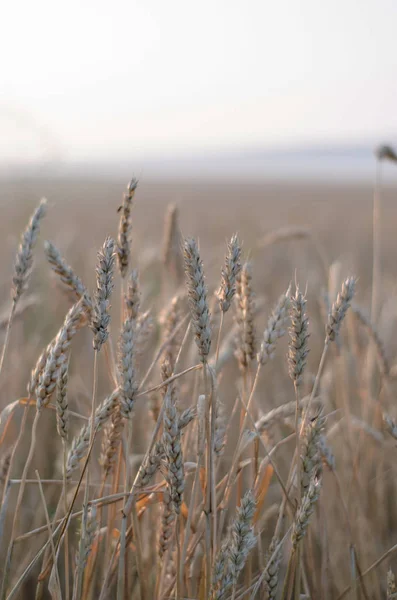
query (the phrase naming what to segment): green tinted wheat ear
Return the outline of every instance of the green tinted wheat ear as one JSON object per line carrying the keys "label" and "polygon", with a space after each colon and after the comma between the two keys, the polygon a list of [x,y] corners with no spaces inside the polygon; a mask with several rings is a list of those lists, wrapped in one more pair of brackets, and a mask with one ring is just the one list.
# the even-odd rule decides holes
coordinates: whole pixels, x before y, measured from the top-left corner
{"label": "green tinted wheat ear", "polygon": [[196,242],[192,239],[186,239],[184,245],[184,254],[186,281],[193,328],[195,333],[195,339],[202,362],[206,361],[211,347],[211,334],[210,315],[207,300],[207,289],[205,284],[203,268]]}
{"label": "green tinted wheat ear", "polygon": [[131,214],[132,205],[136,189],[138,185],[138,180],[133,177],[129,183],[123,197],[123,202],[120,211],[121,212],[117,243],[117,255],[119,268],[122,278],[126,276],[128,269],[130,253]]}
{"label": "green tinted wheat ear", "polygon": [[36,388],[37,410],[39,411],[48,404],[57,384],[61,371],[62,367],[67,360],[67,353],[70,347],[72,339],[79,328],[83,326],[85,322],[85,312],[83,303],[81,300],[71,308],[67,314],[63,325],[53,342],[47,357],[45,365],[40,375],[38,384]]}
{"label": "green tinted wheat ear", "polygon": [[241,270],[241,245],[236,234],[233,236],[228,244],[228,252],[225,259],[225,264],[221,274],[221,285],[217,294],[221,311],[225,313],[229,310],[231,303],[236,292],[236,280]]}
{"label": "green tinted wheat ear", "polygon": [[354,296],[356,284],[356,279],[353,277],[349,277],[343,282],[341,291],[339,293],[336,300],[333,304],[328,319],[326,330],[327,339],[332,341],[337,338],[343,320]]}
{"label": "green tinted wheat ear", "polygon": [[276,306],[268,320],[267,326],[264,332],[263,340],[257,358],[258,362],[263,366],[270,360],[273,358],[276,346],[276,341],[285,334],[285,328],[288,318],[288,312],[290,301],[290,288],[288,288],[287,292],[281,295]]}
{"label": "green tinted wheat ear", "polygon": [[42,199],[32,216],[27,227],[23,233],[20,245],[17,254],[15,263],[12,290],[12,295],[13,301],[15,305],[26,288],[33,265],[33,251],[38,235],[41,221],[45,214],[47,205],[46,199]]}
{"label": "green tinted wheat ear", "polygon": [[308,319],[306,313],[306,299],[297,287],[295,295],[291,299],[291,304],[290,313],[291,319],[290,336],[289,351],[288,355],[289,371],[290,376],[293,381],[295,386],[299,387],[302,381],[303,374],[306,364],[306,360],[308,353],[308,340],[309,336],[308,329]]}
{"label": "green tinted wheat ear", "polygon": [[115,257],[114,252],[114,241],[108,237],[105,241],[102,248],[98,253],[98,261],[96,271],[97,278],[96,289],[94,300],[91,327],[94,334],[93,346],[95,350],[99,351],[102,346],[106,341],[109,334],[108,330],[110,322],[110,300],[113,287],[113,274]]}
{"label": "green tinted wheat ear", "polygon": [[75,274],[73,270],[65,261],[62,257],[58,249],[50,242],[46,240],[44,247],[47,258],[53,270],[60,278],[67,288],[79,299],[83,298],[85,303],[89,309],[92,307],[92,302],[86,288],[79,277]]}

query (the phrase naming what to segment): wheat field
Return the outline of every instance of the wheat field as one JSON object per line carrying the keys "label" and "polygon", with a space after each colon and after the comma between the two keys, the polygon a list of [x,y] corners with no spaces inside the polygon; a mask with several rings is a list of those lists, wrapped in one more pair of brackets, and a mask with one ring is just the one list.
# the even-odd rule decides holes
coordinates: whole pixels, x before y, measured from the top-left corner
{"label": "wheat field", "polygon": [[397,597],[393,571],[397,571],[396,447],[397,433],[397,318],[395,253],[397,213],[392,186],[377,190],[374,201],[371,185],[291,182],[130,181],[42,178],[1,181],[2,213],[0,243],[2,253],[0,390],[0,479],[1,599],[191,599],[376,599]]}

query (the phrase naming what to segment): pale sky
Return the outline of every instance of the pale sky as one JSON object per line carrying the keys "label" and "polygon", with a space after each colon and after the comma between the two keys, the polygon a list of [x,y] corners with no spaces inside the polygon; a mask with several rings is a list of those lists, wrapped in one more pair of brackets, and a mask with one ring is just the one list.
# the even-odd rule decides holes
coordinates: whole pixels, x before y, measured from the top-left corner
{"label": "pale sky", "polygon": [[53,0],[14,0],[2,2],[0,29],[0,160],[12,161],[17,158],[60,158],[64,160],[89,160],[171,154],[188,150],[293,145],[315,142],[359,142],[363,140],[388,138],[397,135],[397,0],[199,0],[71,0],[60,2]]}

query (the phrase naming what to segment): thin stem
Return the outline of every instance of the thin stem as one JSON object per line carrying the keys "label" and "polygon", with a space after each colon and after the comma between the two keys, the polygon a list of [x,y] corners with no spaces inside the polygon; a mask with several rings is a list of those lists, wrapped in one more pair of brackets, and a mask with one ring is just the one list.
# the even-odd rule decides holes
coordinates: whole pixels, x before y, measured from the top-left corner
{"label": "thin stem", "polygon": [[[296,443],[297,466],[296,469],[297,492],[298,508],[301,504],[301,456],[300,447],[301,433],[299,429],[300,404],[299,388],[295,380],[294,385],[296,402],[295,421]],[[295,565],[296,565],[295,588],[294,596],[295,600],[300,600],[301,563],[301,551],[299,546],[296,553],[296,560]]]}
{"label": "thin stem", "polygon": [[[30,395],[28,400],[24,407],[23,415],[21,424],[18,435],[13,447],[10,458],[10,463],[4,485],[4,490],[2,500],[2,506],[3,504],[5,495],[11,475],[14,459],[21,440],[24,434],[28,412],[30,404]],[[0,539],[3,539],[2,532],[0,530]]]}
{"label": "thin stem", "polygon": [[177,561],[176,570],[177,568],[176,577],[176,600],[180,600],[181,594],[181,580],[182,574],[180,558],[181,556],[180,538],[181,526],[181,514],[178,514],[176,522],[176,548],[177,552],[176,563]]}
{"label": "thin stem", "polygon": [[135,556],[136,560],[138,575],[140,588],[141,600],[145,600],[146,596],[146,591],[145,578],[143,564],[143,557],[142,542],[140,532],[138,516],[136,505],[135,495],[131,513],[132,517],[134,540],[135,540],[136,552]]}
{"label": "thin stem", "polygon": [[53,537],[53,532],[52,530],[46,502],[38,470],[35,470],[35,472],[38,482],[40,494],[44,510],[45,517],[46,521],[46,526],[49,536],[49,542],[51,549],[55,573],[56,582],[58,587],[59,593],[61,589],[58,570],[57,565],[57,560],[54,542]]}
{"label": "thin stem", "polygon": [[381,160],[377,159],[376,164],[375,179],[373,201],[373,254],[372,277],[372,288],[371,311],[371,322],[375,324],[378,313],[379,305],[380,277],[380,260],[381,238],[380,218],[381,208]]}
{"label": "thin stem", "polygon": [[[65,531],[64,546],[65,574],[65,600],[69,600],[70,594],[69,567],[69,539],[68,530]],[[66,474],[67,468],[66,469],[67,461],[67,446],[66,441],[63,437],[62,441],[63,449],[63,488],[64,506],[65,516],[67,513],[68,508],[67,505],[67,478]]]}
{"label": "thin stem", "polygon": [[[80,539],[78,567],[77,571],[76,600],[80,598],[82,589],[84,565],[83,556],[85,545],[85,539],[87,531],[88,504],[89,500],[89,469],[87,465],[86,474],[86,484],[84,492],[82,527],[82,534]],[[90,447],[92,447],[95,436],[95,410],[97,389],[98,361],[98,350],[94,349],[93,386],[91,409],[90,428],[90,440],[89,438]]]}
{"label": "thin stem", "polygon": [[212,533],[211,508],[212,504],[211,497],[211,476],[212,460],[211,456],[212,452],[211,429],[210,420],[210,400],[208,392],[207,369],[206,363],[203,363],[203,373],[206,417],[205,418],[206,444],[206,496],[204,504],[204,509],[206,520],[206,533],[205,537],[206,549],[206,597],[209,598],[211,577],[212,553]]}
{"label": "thin stem", "polygon": [[222,309],[221,313],[220,324],[218,333],[216,349],[215,364],[215,371],[216,371],[218,360],[220,348],[221,332],[222,332],[224,317],[224,312]]}
{"label": "thin stem", "polygon": [[1,375],[7,349],[9,344],[10,334],[12,324],[15,312],[16,306],[16,302],[17,301],[13,300],[8,320],[7,325],[4,343],[1,355],[0,362],[0,377]]}

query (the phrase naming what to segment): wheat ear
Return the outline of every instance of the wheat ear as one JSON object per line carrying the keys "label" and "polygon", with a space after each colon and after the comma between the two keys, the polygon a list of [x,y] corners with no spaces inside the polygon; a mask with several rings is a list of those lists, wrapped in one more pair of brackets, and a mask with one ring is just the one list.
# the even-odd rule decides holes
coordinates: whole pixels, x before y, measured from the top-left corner
{"label": "wheat ear", "polygon": [[131,221],[131,211],[134,197],[138,184],[138,180],[133,177],[129,183],[123,197],[123,202],[120,211],[121,212],[117,242],[117,255],[119,268],[122,278],[126,276],[128,269],[130,253],[130,243]]}
{"label": "wheat ear", "polygon": [[192,239],[186,239],[184,245],[184,254],[186,281],[193,328],[195,333],[195,339],[202,362],[206,362],[211,346],[211,334],[210,315],[207,300],[207,290],[204,277],[203,267],[196,242]]}

